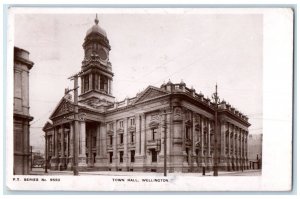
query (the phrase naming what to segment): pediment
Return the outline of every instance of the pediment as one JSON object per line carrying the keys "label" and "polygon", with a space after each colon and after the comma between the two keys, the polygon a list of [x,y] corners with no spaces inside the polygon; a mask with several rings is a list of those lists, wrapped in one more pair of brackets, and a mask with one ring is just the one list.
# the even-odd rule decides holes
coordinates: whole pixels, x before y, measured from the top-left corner
{"label": "pediment", "polygon": [[53,126],[49,121],[44,125],[43,130],[44,131],[45,131],[52,128]]}
{"label": "pediment", "polygon": [[73,112],[74,108],[74,106],[71,101],[68,100],[64,98],[62,98],[54,110],[50,117],[50,119],[66,114],[67,114],[71,112]]}
{"label": "pediment", "polygon": [[145,91],[141,93],[137,98],[135,102],[136,103],[141,103],[139,102],[147,101],[151,99],[155,99],[155,98],[169,94],[168,92],[163,91],[158,88],[151,86],[150,86],[144,90]]}
{"label": "pediment", "polygon": [[157,121],[153,121],[149,123],[149,127],[152,128],[158,128],[159,124]]}

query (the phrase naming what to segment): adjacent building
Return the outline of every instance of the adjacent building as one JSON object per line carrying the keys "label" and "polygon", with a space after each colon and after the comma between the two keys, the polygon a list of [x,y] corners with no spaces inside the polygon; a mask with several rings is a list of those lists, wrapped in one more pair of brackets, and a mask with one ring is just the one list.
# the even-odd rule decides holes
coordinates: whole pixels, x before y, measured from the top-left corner
{"label": "adjacent building", "polygon": [[[220,169],[230,171],[235,170],[248,169],[248,129],[250,125],[247,117],[228,103],[222,101],[218,106],[218,129],[214,129],[215,123],[215,104],[192,88],[188,88],[184,82],[176,83],[168,82],[159,87],[149,86],[134,97],[117,102],[112,91],[113,78],[114,74],[109,58],[111,47],[106,32],[100,27],[97,17],[95,23],[87,32],[83,43],[84,57],[80,71],[81,84],[78,107],[79,111],[79,129],[75,130],[73,117],[75,113],[74,109],[75,105],[70,95],[66,94],[57,105],[43,129],[46,133],[46,150],[48,166],[54,170],[71,170],[73,165],[74,148],[73,133],[77,134],[79,138],[77,145],[79,152],[79,170],[131,171],[156,172],[163,172],[164,158],[166,158],[168,172],[199,172],[204,167],[211,170],[216,160]],[[218,152],[218,158],[214,158],[215,148]],[[166,157],[164,153],[164,145],[166,145]],[[217,141],[217,148],[213,144]]]}
{"label": "adjacent building", "polygon": [[33,120],[29,113],[29,70],[33,67],[34,63],[29,60],[29,52],[20,48],[14,47],[14,113],[13,117],[14,125],[14,161],[13,170],[14,174],[19,175],[24,175],[29,174],[30,168],[30,139],[29,122]]}
{"label": "adjacent building", "polygon": [[262,163],[262,141],[263,137],[262,134],[250,134],[249,137],[248,149],[249,153],[248,156],[250,169],[261,169]]}

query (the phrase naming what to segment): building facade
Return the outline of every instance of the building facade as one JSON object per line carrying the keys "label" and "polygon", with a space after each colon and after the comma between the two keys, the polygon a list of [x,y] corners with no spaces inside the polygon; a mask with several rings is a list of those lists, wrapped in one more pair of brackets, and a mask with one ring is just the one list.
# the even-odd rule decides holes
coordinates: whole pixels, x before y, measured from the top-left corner
{"label": "building facade", "polygon": [[33,120],[29,113],[29,71],[33,66],[33,62],[29,60],[29,52],[20,48],[14,47],[14,114],[13,118],[14,124],[14,174],[19,175],[25,175],[29,174],[30,168],[30,141],[29,122]]}
{"label": "building facade", "polygon": [[262,141],[263,137],[262,134],[250,134],[249,136],[249,140],[248,149],[249,153],[248,156],[250,169],[261,169],[262,163]]}
{"label": "building facade", "polygon": [[[79,111],[79,129],[75,130],[74,125],[74,120],[70,119],[75,113],[75,104],[70,95],[66,94],[60,101],[50,117],[50,121],[44,125],[47,141],[46,151],[49,168],[56,170],[72,169],[74,152],[73,133],[77,134],[79,138],[78,143],[78,165],[80,170],[135,171],[163,172],[164,158],[166,158],[168,172],[193,172],[202,171],[202,168],[212,169],[214,161],[218,162],[219,169],[228,171],[248,168],[247,144],[249,123],[248,118],[223,100],[218,106],[218,128],[215,133],[215,104],[194,89],[186,87],[185,82],[175,83],[169,82],[158,87],[149,86],[142,92],[133,97],[116,103],[111,88],[113,81],[112,65],[109,60],[110,47],[106,32],[98,25],[99,21],[96,17],[95,24],[87,32],[83,43],[84,53],[80,75],[81,83],[78,107]],[[218,150],[218,158],[214,158],[214,149]],[[166,157],[164,153],[164,147],[166,143]],[[213,144],[217,140],[217,147]]]}

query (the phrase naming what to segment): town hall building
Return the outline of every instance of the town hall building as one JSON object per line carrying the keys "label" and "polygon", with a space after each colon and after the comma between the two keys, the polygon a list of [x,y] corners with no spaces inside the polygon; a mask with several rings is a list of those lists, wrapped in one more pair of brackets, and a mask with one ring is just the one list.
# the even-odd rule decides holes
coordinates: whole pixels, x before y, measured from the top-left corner
{"label": "town hall building", "polygon": [[[234,171],[249,168],[247,150],[248,142],[248,118],[228,103],[224,101],[220,102],[217,110],[214,103],[209,99],[198,93],[192,88],[188,88],[184,82],[176,83],[169,81],[159,87],[149,86],[134,97],[117,102],[112,91],[114,73],[109,58],[111,47],[106,33],[99,24],[98,18],[96,16],[95,23],[87,32],[83,43],[84,57],[80,71],[80,92],[78,104],[78,115],[80,115],[79,128],[75,132],[74,121],[69,117],[75,113],[75,104],[71,95],[67,94],[60,100],[43,129],[46,134],[46,150],[48,167],[52,170],[72,170],[74,153],[74,146],[78,147],[78,170],[127,171],[162,172],[164,167],[164,158],[166,158],[166,164],[168,172],[199,172],[204,167],[209,170],[213,169],[214,161],[218,161],[219,170]],[[217,134],[215,130],[215,113],[216,109],[218,117]],[[216,135],[220,135],[217,149],[215,145],[214,140]],[[73,134],[78,134],[78,143],[74,145]],[[214,158],[215,149],[219,150],[218,159]],[[166,145],[166,157],[164,151],[164,145]]]}

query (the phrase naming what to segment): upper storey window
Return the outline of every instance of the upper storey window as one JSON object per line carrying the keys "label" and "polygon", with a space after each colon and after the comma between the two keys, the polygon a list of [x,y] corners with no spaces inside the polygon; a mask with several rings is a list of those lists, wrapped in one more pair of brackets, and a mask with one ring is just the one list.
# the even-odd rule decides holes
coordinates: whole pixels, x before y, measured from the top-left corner
{"label": "upper storey window", "polygon": [[153,128],[152,130],[151,139],[154,140],[156,139],[157,135],[157,128]]}
{"label": "upper storey window", "polygon": [[113,130],[113,123],[112,122],[108,124],[108,128],[109,130]]}
{"label": "upper storey window", "polygon": [[130,126],[134,126],[135,124],[135,118],[130,118]]}
{"label": "upper storey window", "polygon": [[106,77],[102,75],[100,77],[100,90],[104,90],[104,91],[108,92],[108,81],[107,77]]}
{"label": "upper storey window", "polygon": [[83,84],[84,88],[84,92],[87,92],[89,89],[89,76],[87,75],[86,74],[83,78],[83,82],[84,86]]}
{"label": "upper storey window", "polygon": [[119,121],[119,128],[123,128],[124,126],[124,125],[123,121]]}
{"label": "upper storey window", "polygon": [[191,139],[191,130],[190,126],[186,126],[185,129],[186,127],[185,132],[186,134],[185,137],[188,141],[189,140]]}

